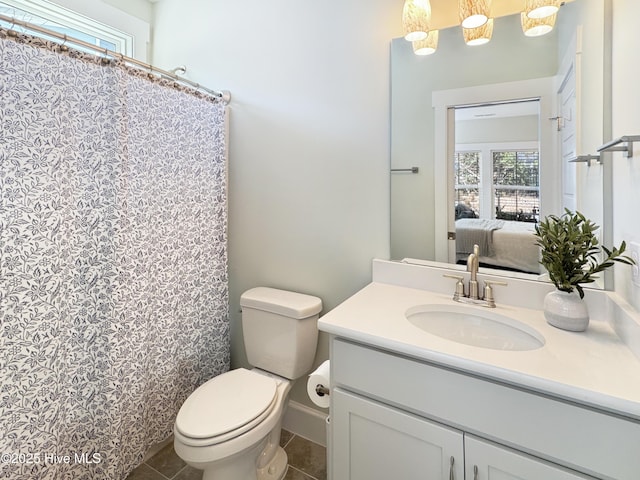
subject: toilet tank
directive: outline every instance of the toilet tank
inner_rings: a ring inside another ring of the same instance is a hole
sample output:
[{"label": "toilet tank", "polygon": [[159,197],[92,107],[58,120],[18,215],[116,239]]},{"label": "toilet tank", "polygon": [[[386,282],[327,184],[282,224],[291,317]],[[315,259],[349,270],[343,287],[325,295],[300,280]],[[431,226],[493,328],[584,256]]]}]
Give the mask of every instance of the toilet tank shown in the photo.
[{"label": "toilet tank", "polygon": [[241,299],[243,335],[248,362],[253,366],[289,379],[297,379],[310,371],[315,357],[318,333],[317,322],[322,306],[321,299],[314,296],[266,287],[258,287],[249,290],[242,294]]}]

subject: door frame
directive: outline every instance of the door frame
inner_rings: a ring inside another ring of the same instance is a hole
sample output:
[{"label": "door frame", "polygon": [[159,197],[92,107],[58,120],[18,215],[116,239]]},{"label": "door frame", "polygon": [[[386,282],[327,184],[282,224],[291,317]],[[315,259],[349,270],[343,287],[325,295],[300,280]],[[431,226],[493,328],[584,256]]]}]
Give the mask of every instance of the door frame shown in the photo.
[{"label": "door frame", "polygon": [[556,88],[556,77],[544,77],[535,79],[438,91],[432,92],[432,105],[434,109],[435,136],[434,141],[434,156],[435,248],[435,261],[455,263],[455,239],[449,239],[448,232],[455,232],[453,169],[453,162],[455,146],[455,125],[453,111],[455,107],[500,102],[506,102],[524,99],[540,99],[539,124],[540,162],[540,213],[541,217],[551,213],[557,213],[561,203],[560,193],[561,187],[557,154],[557,137],[554,133],[555,120],[550,120],[554,115],[557,103]]}]

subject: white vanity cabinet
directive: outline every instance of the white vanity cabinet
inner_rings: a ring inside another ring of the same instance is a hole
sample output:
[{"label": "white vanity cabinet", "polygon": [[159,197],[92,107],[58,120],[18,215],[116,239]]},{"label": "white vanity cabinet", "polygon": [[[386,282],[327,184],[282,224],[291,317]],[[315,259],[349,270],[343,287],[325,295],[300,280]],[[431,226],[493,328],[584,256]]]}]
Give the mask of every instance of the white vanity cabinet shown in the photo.
[{"label": "white vanity cabinet", "polygon": [[456,430],[337,388],[333,390],[333,423],[334,427],[333,452],[333,479],[365,480],[388,479],[417,480],[455,480],[459,479],[492,480],[583,480],[587,477],[491,443]]},{"label": "white vanity cabinet", "polygon": [[530,456],[502,447],[472,436],[465,433],[464,445],[465,449],[465,479],[480,480],[581,480],[592,478],[563,468],[558,465],[551,464]]},{"label": "white vanity cabinet", "polygon": [[463,435],[461,431],[449,428],[408,413],[339,389],[334,389],[332,395],[333,455],[332,459],[333,479],[356,480],[394,479],[403,480],[422,480],[427,479],[438,480],[461,479],[463,474]]},{"label": "white vanity cabinet", "polygon": [[581,479],[636,480],[640,477],[640,424],[619,416],[437,365],[331,336],[332,398],[331,479],[336,480],[416,479],[445,480],[575,480]]}]

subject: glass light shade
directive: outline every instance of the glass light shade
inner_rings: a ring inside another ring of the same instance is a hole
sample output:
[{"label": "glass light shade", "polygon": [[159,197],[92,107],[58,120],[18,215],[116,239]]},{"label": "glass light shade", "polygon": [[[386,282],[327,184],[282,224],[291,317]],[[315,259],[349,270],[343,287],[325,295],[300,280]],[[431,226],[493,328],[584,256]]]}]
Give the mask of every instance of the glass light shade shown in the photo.
[{"label": "glass light shade", "polygon": [[552,31],[556,21],[557,14],[553,14],[549,16],[541,18],[529,18],[523,11],[521,14],[521,24],[524,35],[530,37],[542,36]]},{"label": "glass light shade", "polygon": [[489,19],[485,24],[479,27],[467,29],[468,28],[463,28],[463,33],[464,39],[466,44],[470,46],[475,46],[482,45],[488,43],[491,39],[493,31],[493,19]]},{"label": "glass light shade", "polygon": [[459,17],[462,27],[469,29],[479,27],[487,23],[490,15],[490,0],[459,0],[458,4],[459,8]]},{"label": "glass light shade", "polygon": [[404,38],[408,41],[418,41],[426,38],[430,29],[431,13],[431,6],[429,0],[405,0],[402,15],[402,21],[404,33]]},{"label": "glass light shade", "polygon": [[424,56],[433,54],[436,50],[438,45],[439,34],[439,30],[431,30],[425,39],[414,42],[412,42],[413,50],[416,55]]},{"label": "glass light shade", "polygon": [[525,11],[528,18],[534,19],[538,19],[547,17],[556,14],[558,11],[562,0],[527,0],[526,2]]}]

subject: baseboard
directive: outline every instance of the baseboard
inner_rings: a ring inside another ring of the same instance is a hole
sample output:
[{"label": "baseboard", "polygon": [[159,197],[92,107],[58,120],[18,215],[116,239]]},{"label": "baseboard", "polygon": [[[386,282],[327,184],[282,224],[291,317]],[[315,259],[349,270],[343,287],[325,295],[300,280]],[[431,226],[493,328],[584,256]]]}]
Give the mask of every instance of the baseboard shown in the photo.
[{"label": "baseboard", "polygon": [[327,414],[294,401],[290,401],[283,420],[282,427],[287,430],[299,436],[318,444],[326,447],[327,439]]}]

